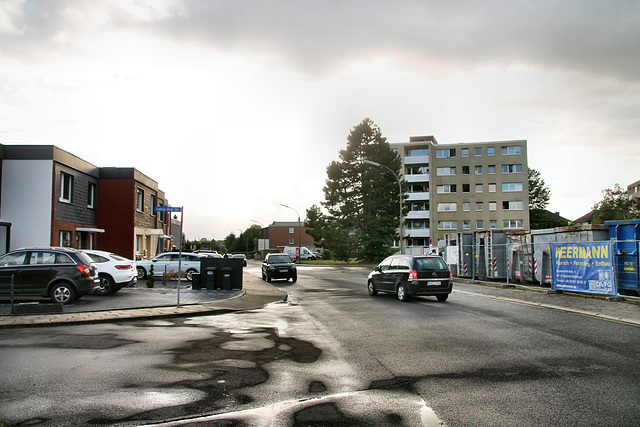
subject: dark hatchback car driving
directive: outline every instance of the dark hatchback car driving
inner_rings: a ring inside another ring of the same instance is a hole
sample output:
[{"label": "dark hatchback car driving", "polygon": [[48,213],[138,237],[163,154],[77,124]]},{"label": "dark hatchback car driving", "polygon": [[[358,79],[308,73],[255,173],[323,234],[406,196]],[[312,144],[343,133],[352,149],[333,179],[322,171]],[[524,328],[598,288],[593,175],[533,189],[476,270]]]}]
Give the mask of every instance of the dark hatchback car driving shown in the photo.
[{"label": "dark hatchback car driving", "polygon": [[296,266],[289,255],[284,253],[268,253],[266,256],[262,264],[262,279],[270,283],[272,279],[283,279],[288,280],[289,278],[293,282],[297,282],[297,271]]},{"label": "dark hatchback car driving", "polygon": [[452,290],[452,279],[451,272],[443,258],[436,256],[393,255],[381,262],[368,276],[368,291],[370,295],[375,296],[380,292],[395,293],[400,301],[405,301],[414,296],[435,296],[440,301],[446,301]]},{"label": "dark hatchback car driving", "polygon": [[84,294],[93,293],[99,286],[99,280],[96,266],[85,253],[71,248],[22,248],[5,254],[0,257],[0,291],[4,297],[9,296],[11,285],[11,277],[13,277],[13,292],[16,297],[36,296],[49,297],[55,303],[69,304]]}]

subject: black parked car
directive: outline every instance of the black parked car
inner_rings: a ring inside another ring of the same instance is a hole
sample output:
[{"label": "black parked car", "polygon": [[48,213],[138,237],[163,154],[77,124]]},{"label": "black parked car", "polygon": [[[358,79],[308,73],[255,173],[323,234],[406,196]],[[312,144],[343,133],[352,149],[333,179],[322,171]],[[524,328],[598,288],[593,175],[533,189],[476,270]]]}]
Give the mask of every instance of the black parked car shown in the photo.
[{"label": "black parked car", "polygon": [[10,292],[11,275],[14,277],[14,293],[15,297],[28,296],[37,296],[50,297],[53,302],[67,304],[85,294],[93,293],[99,286],[99,280],[96,266],[85,253],[71,248],[22,248],[0,256],[0,289],[5,296]]},{"label": "black parked car", "polygon": [[283,279],[288,280],[289,278],[293,282],[297,282],[297,271],[295,263],[292,260],[290,256],[284,253],[268,253],[266,256],[262,264],[262,279],[270,283],[272,279]]},{"label": "black parked car", "polygon": [[393,255],[381,262],[368,276],[368,293],[374,297],[379,292],[395,293],[400,301],[407,301],[409,297],[422,295],[427,296],[436,296],[439,301],[445,301],[452,290],[452,279],[451,272],[443,258],[436,256]]}]

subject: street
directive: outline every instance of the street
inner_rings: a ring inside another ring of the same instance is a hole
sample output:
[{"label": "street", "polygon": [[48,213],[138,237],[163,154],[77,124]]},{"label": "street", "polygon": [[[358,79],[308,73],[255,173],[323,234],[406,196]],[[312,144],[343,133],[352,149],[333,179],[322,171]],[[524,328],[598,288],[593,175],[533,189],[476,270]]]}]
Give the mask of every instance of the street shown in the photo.
[{"label": "street", "polygon": [[[287,301],[249,312],[198,317],[0,331],[0,360],[4,375],[0,391],[0,425],[275,425],[332,425],[563,426],[640,425],[640,328],[589,317],[454,292],[444,304],[431,297],[420,297],[403,304],[392,295],[368,296],[366,288],[367,269],[360,267],[323,267],[301,266],[296,283],[275,281],[271,284],[290,293]],[[259,278],[261,264],[251,261],[244,271]]]}]

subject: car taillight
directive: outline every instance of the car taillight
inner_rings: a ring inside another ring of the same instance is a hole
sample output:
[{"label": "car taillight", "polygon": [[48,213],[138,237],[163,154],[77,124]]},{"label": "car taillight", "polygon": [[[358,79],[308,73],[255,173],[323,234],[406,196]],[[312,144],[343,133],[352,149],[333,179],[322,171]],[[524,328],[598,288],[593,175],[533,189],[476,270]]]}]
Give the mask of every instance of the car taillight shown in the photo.
[{"label": "car taillight", "polygon": [[116,265],[115,268],[119,270],[128,270],[133,268],[132,265]]},{"label": "car taillight", "polygon": [[409,272],[408,280],[412,281],[413,280],[418,280],[418,276],[417,271],[413,270]]},{"label": "car taillight", "polygon": [[80,272],[85,275],[91,276],[91,270],[89,266],[83,265],[76,265]]},{"label": "car taillight", "polygon": [[452,280],[453,279],[452,275],[452,271],[450,269],[449,272],[449,279]]}]

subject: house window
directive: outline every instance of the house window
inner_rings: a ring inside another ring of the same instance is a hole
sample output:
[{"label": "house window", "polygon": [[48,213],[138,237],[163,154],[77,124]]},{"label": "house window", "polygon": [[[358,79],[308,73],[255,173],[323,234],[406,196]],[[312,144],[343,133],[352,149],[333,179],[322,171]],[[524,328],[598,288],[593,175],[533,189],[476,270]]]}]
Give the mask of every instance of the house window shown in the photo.
[{"label": "house window", "polygon": [[521,173],[522,171],[522,164],[503,164],[502,167],[502,173],[505,174]]},{"label": "house window", "polygon": [[494,165],[488,165],[488,174],[495,174],[496,172],[496,166]]},{"label": "house window", "polygon": [[483,210],[483,202],[476,202],[476,211],[478,212],[482,212]]},{"label": "house window", "polygon": [[484,229],[484,221],[482,220],[477,220],[476,223],[476,229],[480,230],[483,229]]},{"label": "house window", "polygon": [[429,174],[429,167],[427,166],[419,166],[415,167],[408,167],[407,170],[407,175],[422,175]]},{"label": "house window", "polygon": [[519,192],[523,191],[523,184],[521,183],[503,183],[502,186],[502,191],[505,192]]},{"label": "house window", "polygon": [[289,241],[289,245],[294,245],[295,243],[294,238],[290,238]]},{"label": "house window", "polygon": [[497,209],[497,202],[489,202],[489,211],[496,211]]},{"label": "house window", "polygon": [[72,203],[73,191],[73,176],[69,174],[62,172],[61,175],[61,188],[60,201],[63,202]]},{"label": "house window", "polygon": [[410,221],[408,224],[408,229],[419,230],[421,230],[428,229],[430,225],[429,221],[421,220],[419,221]]},{"label": "house window", "polygon": [[457,185],[454,184],[450,185],[441,185],[437,186],[437,193],[440,194],[444,194],[455,193],[456,191],[456,186]]},{"label": "house window", "polygon": [[469,193],[470,191],[470,184],[462,184],[462,192],[465,193]]},{"label": "house window", "polygon": [[60,239],[60,243],[59,241],[60,246],[65,247],[70,247],[71,245],[71,232],[69,231],[60,231],[59,235]]},{"label": "house window", "polygon": [[504,155],[518,155],[522,154],[522,147],[520,146],[502,146],[501,149],[501,154]]},{"label": "house window", "polygon": [[138,254],[142,254],[144,251],[143,240],[143,236],[141,235],[136,235],[136,253]]},{"label": "house window", "polygon": [[470,167],[468,166],[462,166],[462,174],[465,175],[469,175],[470,171]]},{"label": "house window", "polygon": [[482,166],[476,165],[475,168],[475,174],[477,175],[481,175],[482,173]]},{"label": "house window", "polygon": [[481,147],[478,147],[474,148],[474,154],[477,158],[477,156],[482,156],[482,149]]},{"label": "house window", "polygon": [[524,225],[523,220],[504,220],[503,223],[503,228],[506,229],[520,229],[524,228]]},{"label": "house window", "polygon": [[447,158],[456,157],[456,149],[438,149],[440,150],[436,150],[436,157],[439,158]]},{"label": "house window", "polygon": [[88,186],[88,194],[87,207],[93,209],[97,206],[96,205],[97,187],[95,183],[89,183]]},{"label": "house window", "polygon": [[457,221],[438,221],[438,230],[457,230]]},{"label": "house window", "polygon": [[407,152],[407,157],[413,157],[424,156],[428,156],[428,149],[409,149]]},{"label": "house window", "polygon": [[289,230],[289,234],[294,234],[295,230],[294,227],[290,227]]},{"label": "house window", "polygon": [[420,202],[416,203],[412,203],[411,206],[411,211],[427,211],[429,210],[429,206],[428,202]]},{"label": "house window", "polygon": [[457,210],[457,203],[438,203],[437,210],[439,212],[456,212]]},{"label": "house window", "polygon": [[156,205],[157,207],[156,196],[152,194],[151,197],[151,210],[150,214],[153,216],[157,215],[156,214],[155,209]]},{"label": "house window", "polygon": [[487,155],[490,156],[495,156],[495,147],[487,147]]},{"label": "house window", "polygon": [[476,184],[475,187],[475,192],[478,193],[483,193],[483,184]]},{"label": "house window", "polygon": [[419,193],[428,192],[429,190],[428,184],[410,184],[409,187],[408,192],[411,193]]},{"label": "house window", "polygon": [[437,168],[437,176],[447,176],[456,175],[456,167],[444,167],[440,168]]},{"label": "house window", "polygon": [[470,202],[464,202],[463,205],[463,211],[468,212],[470,211]]},{"label": "house window", "polygon": [[461,150],[461,156],[464,157],[469,157],[469,150],[468,148],[464,148],[462,149]]},{"label": "house window", "polygon": [[503,209],[506,210],[523,210],[523,202],[521,201],[503,201]]},{"label": "house window", "polygon": [[139,188],[137,189],[136,202],[136,210],[139,212],[144,212],[144,190],[143,190]]},{"label": "house window", "polygon": [[470,230],[471,226],[470,225],[470,220],[464,220],[463,223],[463,230]]},{"label": "house window", "polygon": [[490,229],[497,229],[497,220],[490,220]]},{"label": "house window", "polygon": [[495,193],[497,190],[497,185],[494,183],[489,183],[488,186],[488,191],[491,193]]}]

